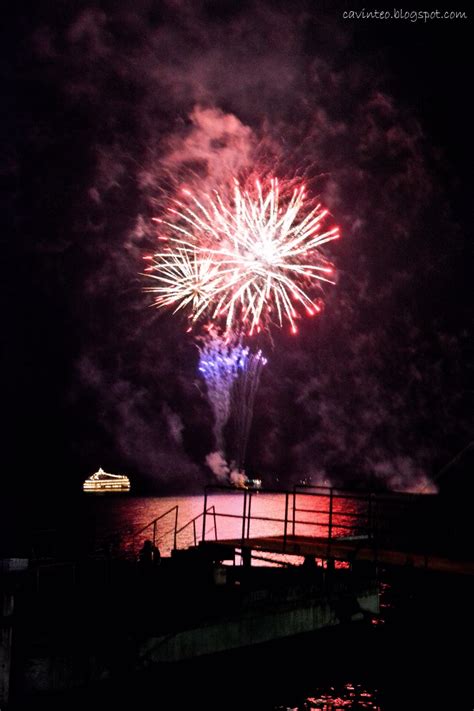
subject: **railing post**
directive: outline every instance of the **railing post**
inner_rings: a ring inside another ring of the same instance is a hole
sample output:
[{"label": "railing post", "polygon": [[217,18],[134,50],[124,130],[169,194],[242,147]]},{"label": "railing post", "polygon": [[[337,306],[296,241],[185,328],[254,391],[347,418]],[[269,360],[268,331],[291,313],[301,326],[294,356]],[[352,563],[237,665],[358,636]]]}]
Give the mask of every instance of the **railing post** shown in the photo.
[{"label": "railing post", "polygon": [[212,507],[213,511],[214,529],[215,535],[215,539],[217,542],[218,538],[217,533],[217,528],[216,515],[215,506]]},{"label": "railing post", "polygon": [[289,501],[289,495],[288,491],[286,492],[285,493],[285,511],[284,532],[284,550],[286,550],[287,540],[288,515]]},{"label": "railing post", "polygon": [[156,524],[157,526],[156,518],[153,523],[153,547],[155,547],[156,539]]},{"label": "railing post", "polygon": [[252,493],[253,492],[249,491],[248,509],[247,516],[247,529],[246,538],[248,539],[250,536],[250,529],[251,513]]},{"label": "railing post", "polygon": [[175,517],[174,536],[174,550],[178,549],[177,548],[177,539],[178,519],[178,505],[176,505],[175,510]]},{"label": "railing post", "polygon": [[202,541],[203,542],[205,541],[206,529],[206,521],[207,501],[207,489],[205,489],[204,500],[203,522]]},{"label": "railing post", "polygon": [[245,526],[246,522],[247,504],[247,490],[244,490],[243,514],[242,529],[242,542],[245,538]]},{"label": "railing post", "polygon": [[295,534],[296,528],[296,485],[294,485],[293,488],[293,503],[292,524],[292,533],[293,537]]},{"label": "railing post", "polygon": [[194,545],[197,546],[197,542],[196,525],[196,519],[193,519],[192,524],[193,522],[193,529],[194,541]]},{"label": "railing post", "polygon": [[329,512],[328,533],[328,538],[330,542],[332,538],[333,516],[333,488],[331,487],[330,491]]},{"label": "railing post", "polygon": [[331,545],[332,536],[333,518],[333,489],[331,486],[329,497],[329,510],[328,533],[328,549],[327,547],[328,565],[329,563],[329,557]]}]

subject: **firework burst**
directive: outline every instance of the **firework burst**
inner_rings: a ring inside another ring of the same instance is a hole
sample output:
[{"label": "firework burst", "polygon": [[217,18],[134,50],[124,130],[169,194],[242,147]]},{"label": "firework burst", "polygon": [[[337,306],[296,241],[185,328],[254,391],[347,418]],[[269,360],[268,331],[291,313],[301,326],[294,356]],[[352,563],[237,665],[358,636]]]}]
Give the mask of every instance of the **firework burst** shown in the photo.
[{"label": "firework burst", "polygon": [[145,259],[151,262],[149,266],[145,268],[146,275],[156,280],[158,285],[148,287],[144,290],[155,294],[154,305],[158,307],[164,307],[175,306],[174,313],[182,309],[188,309],[193,315],[193,319],[197,320],[208,308],[217,294],[222,288],[222,276],[219,270],[219,265],[213,260],[179,247],[175,250],[159,253]]},{"label": "firework burst", "polygon": [[253,333],[274,324],[282,326],[289,321],[292,332],[296,333],[296,321],[302,314],[314,315],[321,310],[319,294],[324,283],[333,283],[333,267],[323,253],[322,246],[340,236],[337,227],[324,228],[328,213],[319,205],[308,200],[304,184],[296,188],[272,178],[266,190],[258,180],[245,190],[235,180],[231,191],[197,194],[184,190],[182,200],[175,200],[166,220],[156,220],[160,225],[159,237],[165,242],[164,250],[148,258],[151,262],[146,273],[158,282],[147,290],[156,294],[155,303],[158,307],[175,306],[175,311],[185,309],[193,323],[205,316],[216,324],[223,324],[226,331]]}]

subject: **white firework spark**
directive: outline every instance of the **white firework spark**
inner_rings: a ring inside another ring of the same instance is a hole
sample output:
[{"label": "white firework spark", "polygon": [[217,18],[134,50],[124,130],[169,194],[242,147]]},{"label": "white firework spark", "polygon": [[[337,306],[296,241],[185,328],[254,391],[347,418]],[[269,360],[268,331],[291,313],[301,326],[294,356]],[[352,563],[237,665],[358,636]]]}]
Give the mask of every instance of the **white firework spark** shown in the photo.
[{"label": "white firework spark", "polygon": [[316,296],[323,283],[332,283],[333,268],[321,250],[323,245],[339,237],[339,228],[322,229],[328,212],[307,200],[304,184],[293,189],[273,178],[265,192],[258,179],[251,188],[243,190],[236,180],[231,193],[197,194],[184,189],[185,201],[174,201],[170,220],[156,220],[162,225],[168,248],[150,258],[149,274],[159,282],[148,290],[157,294],[155,304],[160,307],[176,305],[175,311],[186,308],[192,322],[204,316],[217,323],[224,323],[227,331],[254,333],[275,323],[282,327],[286,319],[290,323],[292,332],[296,333],[296,320],[302,312],[312,316],[321,310],[320,301]]}]

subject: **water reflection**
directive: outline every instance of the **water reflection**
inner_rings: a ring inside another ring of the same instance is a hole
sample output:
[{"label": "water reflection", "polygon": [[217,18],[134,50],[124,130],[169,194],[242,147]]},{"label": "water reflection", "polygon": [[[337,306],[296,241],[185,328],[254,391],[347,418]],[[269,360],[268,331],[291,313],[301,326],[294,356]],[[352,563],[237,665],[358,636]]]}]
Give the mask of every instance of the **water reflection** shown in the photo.
[{"label": "water reflection", "polygon": [[341,709],[350,709],[354,710],[367,709],[374,711],[382,711],[382,708],[377,700],[377,689],[369,690],[367,687],[360,684],[347,683],[339,687],[322,687],[317,690],[314,695],[305,699],[301,705],[293,706],[278,706],[274,707],[274,711],[338,711]]},{"label": "water reflection", "polygon": [[[185,548],[201,540],[204,533],[206,539],[235,539],[243,536],[258,537],[291,534],[306,536],[327,536],[330,527],[333,535],[359,535],[366,524],[365,502],[357,499],[335,499],[331,517],[329,510],[329,498],[304,494],[287,497],[282,494],[262,493],[250,495],[240,491],[225,493],[214,493],[208,496],[204,532],[203,517],[204,501],[202,496],[162,497],[95,498],[87,500],[90,516],[95,525],[95,538],[100,545],[112,538],[120,549],[129,553],[140,548],[146,538],[152,537],[153,526],[137,535],[138,531],[158,517],[164,516],[155,524],[157,541],[163,555],[169,555],[174,545],[175,514],[174,507],[178,506],[178,524],[177,547]],[[248,514],[244,526],[243,517],[244,510]]]}]

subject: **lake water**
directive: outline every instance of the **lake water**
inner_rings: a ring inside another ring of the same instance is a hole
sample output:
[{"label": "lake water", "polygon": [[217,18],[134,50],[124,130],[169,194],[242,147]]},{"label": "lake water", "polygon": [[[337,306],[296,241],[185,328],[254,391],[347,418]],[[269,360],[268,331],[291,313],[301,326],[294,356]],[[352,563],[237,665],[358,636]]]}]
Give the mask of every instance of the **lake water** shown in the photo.
[{"label": "lake water", "polygon": [[[174,545],[175,522],[178,530],[176,542],[178,548],[185,548],[202,539],[204,502],[204,496],[158,497],[109,496],[91,494],[83,503],[86,509],[85,513],[94,531],[94,538],[100,546],[110,540],[123,552],[136,552],[146,538],[153,538],[154,526],[150,524],[145,531],[139,531],[156,519],[156,541],[163,555],[169,555]],[[250,505],[251,515],[245,526],[245,536],[262,536],[283,535],[285,531],[285,517],[287,521],[286,531],[289,535],[293,530],[298,535],[327,536],[329,520],[329,497],[300,494],[286,498],[284,494],[259,492],[245,493],[240,490],[227,493],[209,493],[206,505],[206,539],[232,539],[241,538],[244,507],[247,513]],[[332,528],[333,534],[348,534],[360,532],[356,527],[366,523],[366,502],[356,499],[335,499],[333,507]]]}]

